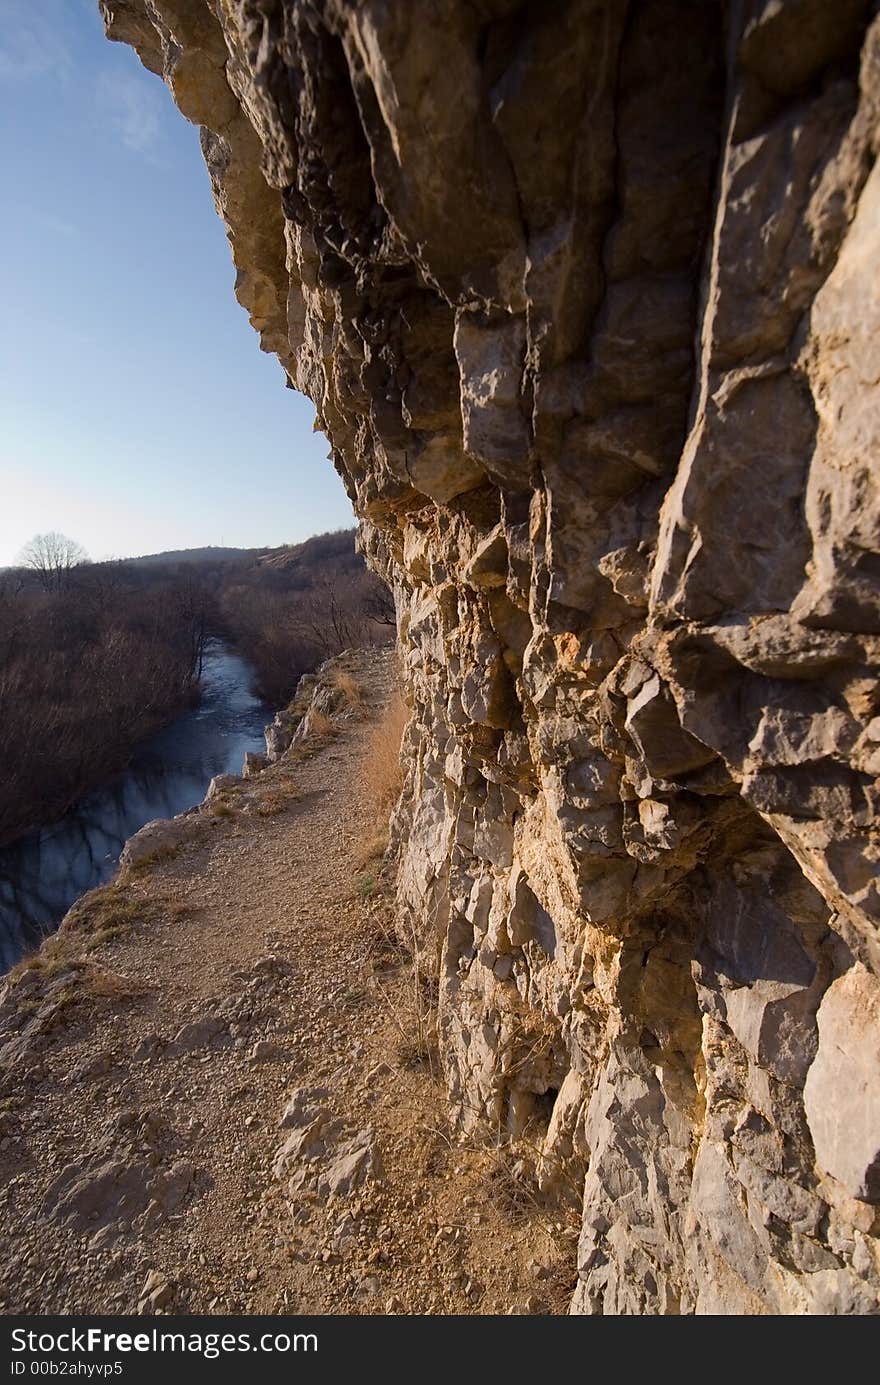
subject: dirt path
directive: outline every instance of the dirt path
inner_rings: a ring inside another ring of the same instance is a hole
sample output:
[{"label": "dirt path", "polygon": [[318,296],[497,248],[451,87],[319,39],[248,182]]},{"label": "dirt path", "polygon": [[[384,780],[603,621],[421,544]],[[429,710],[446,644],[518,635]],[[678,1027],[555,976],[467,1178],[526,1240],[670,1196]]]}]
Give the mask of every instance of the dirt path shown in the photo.
[{"label": "dirt path", "polygon": [[379,861],[364,858],[378,826],[362,770],[388,688],[388,663],[381,656],[355,655],[352,670],[364,698],[323,734],[191,817],[183,844],[86,899],[56,939],[0,993],[0,1289],[3,1312],[486,1313],[565,1311],[575,1261],[571,1230],[521,1194],[496,1153],[457,1145],[447,1129],[442,1089],[421,1036],[411,969],[393,937],[390,904]]}]

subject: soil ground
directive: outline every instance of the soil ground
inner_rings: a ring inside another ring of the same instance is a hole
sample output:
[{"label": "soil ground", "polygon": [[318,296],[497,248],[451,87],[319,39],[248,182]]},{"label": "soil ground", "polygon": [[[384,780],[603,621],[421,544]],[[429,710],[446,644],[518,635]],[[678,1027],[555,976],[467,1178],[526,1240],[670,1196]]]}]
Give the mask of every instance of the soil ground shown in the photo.
[{"label": "soil ground", "polygon": [[[361,653],[349,661],[360,695],[323,733],[188,817],[180,845],[120,874],[114,884],[81,900],[58,935],[10,977],[0,995],[0,1307],[4,1313],[420,1314],[564,1313],[573,1286],[576,1219],[540,1206],[497,1149],[457,1142],[449,1126],[424,997],[394,932],[392,902],[377,843],[377,811],[367,771],[391,678],[388,656]],[[296,1148],[280,1163],[277,1152],[293,1135]]]}]

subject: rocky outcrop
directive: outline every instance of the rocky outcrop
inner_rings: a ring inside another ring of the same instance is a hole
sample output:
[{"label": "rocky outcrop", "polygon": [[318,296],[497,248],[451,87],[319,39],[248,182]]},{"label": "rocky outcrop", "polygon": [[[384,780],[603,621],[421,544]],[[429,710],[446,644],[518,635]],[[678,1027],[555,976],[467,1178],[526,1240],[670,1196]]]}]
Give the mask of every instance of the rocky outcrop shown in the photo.
[{"label": "rocky outcrop", "polygon": [[514,1142],[547,1196],[583,1199],[576,1313],[864,1313],[878,1309],[878,914],[876,805],[880,742],[876,679],[880,612],[878,329],[880,25],[868,0],[754,0],[718,5],[691,0],[566,0],[534,7],[504,1],[104,0],[107,33],[132,44],[203,132],[203,149],[237,269],[236,293],[293,386],[310,394],[361,523],[362,546],[395,589],[411,716],[405,744],[406,785],[395,819],[401,926],[439,982],[439,1034],[451,1101],[460,1127]]},{"label": "rocky outcrop", "polygon": [[[356,677],[361,674],[363,661],[370,663],[370,656],[357,651],[346,651],[323,662],[314,673],[300,676],[292,701],[285,707],[279,710],[265,731],[267,751],[266,763],[275,763],[293,746],[302,744],[330,719],[351,717],[358,710],[351,704],[351,687],[356,685]],[[249,773],[249,762],[245,761],[245,775]],[[259,771],[256,759],[252,757],[252,762]]]}]

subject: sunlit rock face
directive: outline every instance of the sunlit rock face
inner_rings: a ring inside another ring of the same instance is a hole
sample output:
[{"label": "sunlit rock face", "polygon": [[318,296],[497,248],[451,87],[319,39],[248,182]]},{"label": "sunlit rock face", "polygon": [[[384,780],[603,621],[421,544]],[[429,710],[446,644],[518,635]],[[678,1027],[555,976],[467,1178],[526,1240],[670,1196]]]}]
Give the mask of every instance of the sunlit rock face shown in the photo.
[{"label": "sunlit rock face", "polygon": [[866,0],[748,0],[733,6],[697,0],[581,0],[528,6],[501,0],[106,0],[106,27],[164,76],[183,113],[203,126],[203,148],[237,269],[236,293],[294,386],[310,395],[359,518],[366,553],[395,588],[411,718],[405,741],[406,786],[395,820],[401,930],[439,980],[439,1031],[450,1102],[461,1130],[515,1141],[546,1195],[583,1203],[576,1313],[859,1313],[877,1310],[880,1183],[880,953],[877,843],[880,379],[880,25]]}]

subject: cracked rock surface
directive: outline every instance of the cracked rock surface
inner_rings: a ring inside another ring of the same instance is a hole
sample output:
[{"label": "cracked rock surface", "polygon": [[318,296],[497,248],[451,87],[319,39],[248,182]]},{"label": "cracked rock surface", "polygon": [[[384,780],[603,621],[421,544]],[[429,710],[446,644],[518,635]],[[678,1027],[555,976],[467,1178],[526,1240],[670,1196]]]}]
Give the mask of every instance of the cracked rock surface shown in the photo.
[{"label": "cracked rock surface", "polygon": [[394,588],[411,715],[405,743],[406,785],[395,817],[399,927],[438,986],[441,1057],[458,1129],[538,1148],[537,1179],[546,1198],[576,1185],[583,1210],[576,1313],[864,1313],[878,1310],[880,907],[876,814],[878,771],[880,248],[880,23],[869,0],[630,0],[562,0],[534,7],[507,0],[104,0],[106,28],[165,78],[183,114],[199,124],[218,211],[227,224],[240,302],[293,385],[310,395],[359,518],[365,552]]}]

